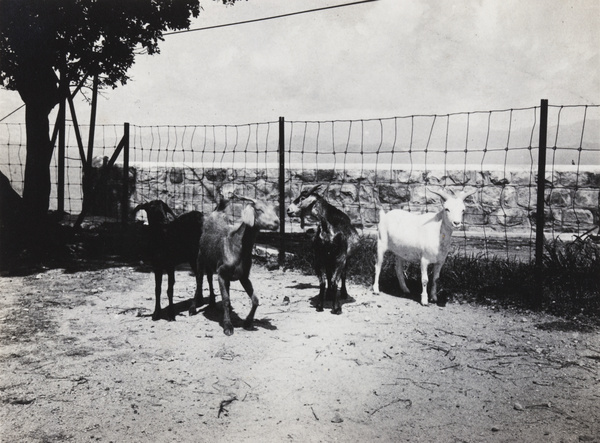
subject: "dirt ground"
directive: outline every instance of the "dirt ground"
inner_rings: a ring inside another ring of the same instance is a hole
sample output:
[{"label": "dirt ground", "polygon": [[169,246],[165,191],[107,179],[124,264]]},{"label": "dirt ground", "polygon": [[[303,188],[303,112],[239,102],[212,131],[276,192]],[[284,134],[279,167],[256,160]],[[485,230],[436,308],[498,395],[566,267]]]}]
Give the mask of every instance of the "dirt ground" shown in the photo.
[{"label": "dirt ground", "polygon": [[288,442],[600,442],[600,336],[598,331],[580,332],[566,321],[544,315],[449,302],[445,307],[419,305],[416,301],[387,294],[375,295],[365,287],[350,285],[351,300],[344,304],[341,316],[316,312],[312,302],[318,291],[316,277],[254,265],[251,277],[261,302],[254,331],[243,330],[242,320],[249,310],[249,301],[238,282],[232,284],[235,335],[227,338],[220,327],[221,303],[190,318],[186,310],[194,289],[194,280],[187,269],[178,270],[175,297],[179,313],[176,322],[152,321],[154,276],[131,266],[117,266],[75,271],[52,269],[35,275],[0,277],[0,441],[5,442],[190,442],[213,441]]}]

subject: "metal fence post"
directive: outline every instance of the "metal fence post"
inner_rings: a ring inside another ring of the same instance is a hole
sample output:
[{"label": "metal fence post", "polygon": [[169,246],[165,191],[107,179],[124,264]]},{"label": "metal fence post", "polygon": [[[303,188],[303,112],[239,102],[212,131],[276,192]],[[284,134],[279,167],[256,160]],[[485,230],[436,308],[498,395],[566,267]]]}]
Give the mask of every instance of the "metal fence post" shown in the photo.
[{"label": "metal fence post", "polygon": [[130,146],[129,141],[130,126],[129,122],[124,124],[123,147],[123,182],[122,191],[121,210],[122,224],[126,226],[128,222],[129,210],[129,194],[128,190],[129,172],[129,150]]},{"label": "metal fence post", "polygon": [[286,216],[285,207],[285,129],[284,131],[285,121],[284,117],[279,117],[279,145],[278,149],[279,155],[279,179],[278,177],[279,185],[279,213],[280,223],[278,264],[283,267],[285,258],[285,214]]},{"label": "metal fence post", "polygon": [[543,262],[544,240],[545,210],[545,182],[546,160],[547,138],[548,110],[548,100],[542,98],[540,108],[540,121],[539,140],[538,161],[537,184],[536,226],[535,270],[535,281],[536,287],[534,293],[534,298],[533,303],[535,307],[540,307],[544,298],[543,281],[543,270],[542,266]]}]

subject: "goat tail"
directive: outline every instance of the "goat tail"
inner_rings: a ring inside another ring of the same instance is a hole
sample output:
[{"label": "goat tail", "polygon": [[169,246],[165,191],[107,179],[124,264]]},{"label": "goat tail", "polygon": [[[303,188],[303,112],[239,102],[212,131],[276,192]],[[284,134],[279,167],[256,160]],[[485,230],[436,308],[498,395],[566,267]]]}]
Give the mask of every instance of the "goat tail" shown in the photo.
[{"label": "goat tail", "polygon": [[385,216],[386,214],[382,207],[379,212],[378,234],[378,239],[382,240],[387,237],[387,228]]}]

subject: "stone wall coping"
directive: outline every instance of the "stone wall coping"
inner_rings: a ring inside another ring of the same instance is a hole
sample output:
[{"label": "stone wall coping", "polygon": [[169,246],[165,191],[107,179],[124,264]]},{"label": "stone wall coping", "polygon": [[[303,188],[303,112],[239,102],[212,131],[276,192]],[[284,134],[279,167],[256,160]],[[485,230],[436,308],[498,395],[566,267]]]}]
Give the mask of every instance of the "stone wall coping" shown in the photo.
[{"label": "stone wall coping", "polygon": [[[483,166],[479,164],[449,164],[445,165],[433,164],[428,166],[402,163],[388,164],[366,163],[362,164],[356,163],[298,163],[286,163],[286,169],[295,170],[309,170],[313,169],[326,170],[377,170],[384,171],[388,170],[417,171],[454,171],[458,170],[473,171],[509,171],[513,172],[526,171],[537,171],[537,164],[533,168],[529,165],[517,165],[487,164]],[[150,168],[167,167],[181,167],[193,169],[279,169],[279,163],[271,162],[254,164],[241,162],[162,162],[134,161],[130,163],[130,167]],[[546,167],[546,172],[589,172],[600,173],[600,164],[596,165],[551,165]]]}]

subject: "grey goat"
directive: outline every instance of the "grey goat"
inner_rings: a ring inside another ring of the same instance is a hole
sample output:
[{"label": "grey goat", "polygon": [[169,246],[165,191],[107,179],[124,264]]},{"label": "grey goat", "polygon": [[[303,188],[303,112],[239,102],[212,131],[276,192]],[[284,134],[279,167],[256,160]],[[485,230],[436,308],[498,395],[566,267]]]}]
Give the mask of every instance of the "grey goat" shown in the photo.
[{"label": "grey goat", "polygon": [[[252,307],[244,323],[246,329],[252,328],[254,317],[259,301],[255,293],[249,277],[252,261],[252,251],[259,229],[277,230],[279,226],[279,219],[274,208],[271,204],[244,197],[237,197],[249,203],[243,210],[241,223],[233,226],[228,223],[226,214],[218,209],[206,217],[202,234],[200,238],[197,262],[197,276],[198,287],[193,301],[189,311],[190,315],[194,315],[198,306],[203,305],[202,286],[202,277],[205,272],[208,280],[212,282],[212,275],[217,274],[223,305],[223,330],[226,335],[233,335],[233,329],[230,316],[231,307],[229,290],[231,281],[239,280],[252,301]],[[215,294],[210,284],[210,306],[215,306]]]}]

